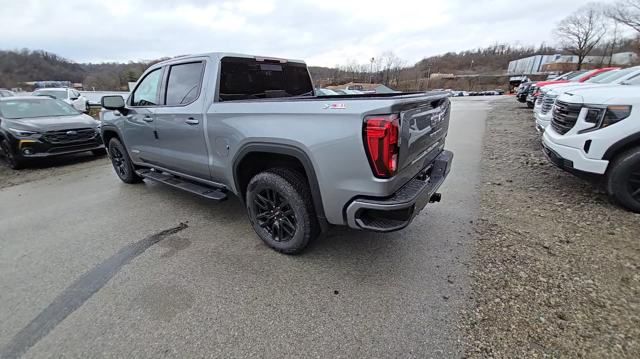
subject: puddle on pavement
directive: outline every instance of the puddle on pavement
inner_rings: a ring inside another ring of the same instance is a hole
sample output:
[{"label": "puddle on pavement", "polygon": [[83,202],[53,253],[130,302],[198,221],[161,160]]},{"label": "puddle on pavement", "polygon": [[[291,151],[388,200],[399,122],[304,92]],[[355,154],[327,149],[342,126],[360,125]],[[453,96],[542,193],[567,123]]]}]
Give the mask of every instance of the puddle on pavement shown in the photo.
[{"label": "puddle on pavement", "polygon": [[178,314],[192,308],[194,297],[185,287],[178,285],[167,285],[160,283],[154,283],[143,288],[133,302],[134,308],[138,309],[150,316],[153,319],[166,321],[170,321]]},{"label": "puddle on pavement", "polygon": [[158,243],[158,247],[169,249],[159,256],[163,258],[168,258],[174,256],[178,252],[185,249],[191,245],[191,240],[183,237],[175,236],[170,236]]}]

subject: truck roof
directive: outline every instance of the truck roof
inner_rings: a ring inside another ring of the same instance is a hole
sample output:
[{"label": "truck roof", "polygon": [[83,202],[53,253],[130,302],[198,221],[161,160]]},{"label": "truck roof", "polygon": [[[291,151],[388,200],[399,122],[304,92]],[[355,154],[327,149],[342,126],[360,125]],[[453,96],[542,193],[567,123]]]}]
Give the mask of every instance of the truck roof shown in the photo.
[{"label": "truck roof", "polygon": [[269,56],[262,56],[245,54],[229,52],[210,52],[206,53],[194,54],[178,56],[160,62],[153,65],[160,65],[174,61],[187,59],[194,58],[205,57],[209,57],[219,62],[223,57],[231,57],[250,58],[260,60],[276,60],[282,62],[293,62],[297,63],[306,64],[303,60],[295,59],[291,59]]}]

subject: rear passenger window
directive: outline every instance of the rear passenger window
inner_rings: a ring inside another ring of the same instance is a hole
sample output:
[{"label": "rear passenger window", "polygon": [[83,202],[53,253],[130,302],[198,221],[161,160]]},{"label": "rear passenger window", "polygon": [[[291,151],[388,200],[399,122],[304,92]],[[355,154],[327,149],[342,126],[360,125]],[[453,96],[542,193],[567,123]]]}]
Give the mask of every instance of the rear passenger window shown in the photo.
[{"label": "rear passenger window", "polygon": [[176,106],[189,104],[197,99],[199,95],[201,86],[202,74],[204,66],[204,62],[198,62],[196,63],[191,63],[175,65],[170,66],[166,92],[165,103],[168,106]]}]

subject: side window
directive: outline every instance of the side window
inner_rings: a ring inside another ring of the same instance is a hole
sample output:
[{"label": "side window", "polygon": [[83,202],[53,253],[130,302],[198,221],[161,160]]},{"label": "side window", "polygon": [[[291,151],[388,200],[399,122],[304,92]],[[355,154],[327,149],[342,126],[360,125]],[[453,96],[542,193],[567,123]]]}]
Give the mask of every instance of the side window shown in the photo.
[{"label": "side window", "polygon": [[165,103],[168,106],[176,106],[188,104],[194,101],[198,98],[200,91],[202,78],[202,74],[204,66],[204,62],[198,62],[194,63],[190,63],[174,65],[170,66],[167,84]]},{"label": "side window", "polygon": [[137,87],[131,96],[131,106],[153,106],[157,105],[157,101],[159,89],[159,85],[161,78],[161,69],[156,69],[149,73],[142,81]]}]

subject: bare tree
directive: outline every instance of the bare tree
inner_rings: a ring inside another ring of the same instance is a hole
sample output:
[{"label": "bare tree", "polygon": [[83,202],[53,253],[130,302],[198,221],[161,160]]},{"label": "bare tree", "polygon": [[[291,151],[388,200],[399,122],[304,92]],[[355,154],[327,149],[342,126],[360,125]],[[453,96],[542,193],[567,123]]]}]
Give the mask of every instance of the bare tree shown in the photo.
[{"label": "bare tree", "polygon": [[585,59],[598,44],[606,32],[604,21],[601,10],[594,4],[590,4],[580,9],[560,22],[554,32],[560,39],[561,44],[565,50],[578,57],[577,69],[580,70]]},{"label": "bare tree", "polygon": [[618,23],[625,25],[633,29],[638,32],[640,32],[640,0],[622,0],[607,9],[606,15]]},{"label": "bare tree", "polygon": [[378,56],[380,60],[382,65],[383,78],[383,82],[385,85],[389,85],[392,79],[392,75],[395,79],[396,84],[397,82],[397,74],[402,66],[403,65],[403,61],[391,51],[387,51]]}]

